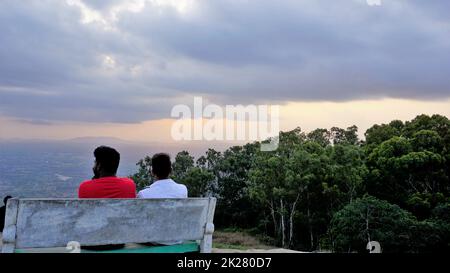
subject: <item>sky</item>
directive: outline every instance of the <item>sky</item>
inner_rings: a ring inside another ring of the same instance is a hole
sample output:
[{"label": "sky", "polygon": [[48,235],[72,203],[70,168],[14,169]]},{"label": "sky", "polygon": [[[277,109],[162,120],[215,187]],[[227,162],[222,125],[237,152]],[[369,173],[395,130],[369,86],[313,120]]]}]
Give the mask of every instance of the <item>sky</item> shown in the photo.
[{"label": "sky", "polygon": [[171,110],[177,104],[192,105],[194,96],[200,96],[207,102],[219,105],[256,104],[281,105],[281,130],[288,130],[299,126],[306,131],[318,128],[358,126],[361,134],[374,123],[385,123],[394,119],[409,120],[422,113],[450,115],[450,2],[445,0],[382,0],[380,6],[369,6],[366,0],[93,0],[1,0],[0,5],[0,139],[30,138],[47,139],[65,139],[88,136],[108,136],[133,141],[153,141],[170,142]]}]

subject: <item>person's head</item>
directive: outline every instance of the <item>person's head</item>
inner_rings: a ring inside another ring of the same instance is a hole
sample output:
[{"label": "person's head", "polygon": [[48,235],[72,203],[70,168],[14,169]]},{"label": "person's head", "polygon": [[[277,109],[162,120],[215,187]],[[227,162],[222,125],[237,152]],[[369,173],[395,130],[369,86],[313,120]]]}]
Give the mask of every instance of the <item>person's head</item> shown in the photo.
[{"label": "person's head", "polygon": [[172,171],[171,160],[169,155],[164,153],[157,153],[159,154],[155,154],[152,158],[152,174],[159,180],[163,179],[167,179]]},{"label": "person's head", "polygon": [[95,162],[93,169],[96,178],[111,176],[115,176],[120,162],[120,154],[114,149],[110,147],[105,146],[101,146],[96,148],[94,152]]},{"label": "person's head", "polygon": [[8,200],[12,198],[12,196],[7,195],[9,196],[4,197],[3,202],[6,207],[6,205]]}]

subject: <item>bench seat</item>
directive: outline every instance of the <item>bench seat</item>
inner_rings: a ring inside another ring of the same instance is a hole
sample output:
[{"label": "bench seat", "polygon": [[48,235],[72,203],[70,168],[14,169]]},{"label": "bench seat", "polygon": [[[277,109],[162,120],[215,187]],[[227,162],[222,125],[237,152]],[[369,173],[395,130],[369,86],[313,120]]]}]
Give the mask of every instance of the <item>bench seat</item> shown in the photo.
[{"label": "bench seat", "polygon": [[[179,253],[199,251],[203,253],[210,253],[212,249],[212,235],[214,231],[213,219],[215,208],[216,198],[156,199],[12,199],[8,200],[6,212],[2,252],[6,253],[43,252],[73,252],[70,248],[66,249],[69,245],[90,246],[125,244],[125,248],[121,249],[96,251],[81,249],[85,253],[97,252],[112,253]],[[143,245],[144,242],[167,242],[176,241],[185,242],[184,244],[167,246],[151,246]]]}]

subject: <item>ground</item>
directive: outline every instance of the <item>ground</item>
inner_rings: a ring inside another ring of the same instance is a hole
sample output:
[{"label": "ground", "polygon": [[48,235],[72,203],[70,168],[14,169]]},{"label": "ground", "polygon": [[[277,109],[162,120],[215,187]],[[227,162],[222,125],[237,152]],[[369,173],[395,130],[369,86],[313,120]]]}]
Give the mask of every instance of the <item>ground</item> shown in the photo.
[{"label": "ground", "polygon": [[219,230],[214,232],[213,237],[213,253],[300,253],[302,252],[279,248],[275,246],[268,244],[264,242],[260,239],[255,236],[249,234],[248,232],[242,231]]},{"label": "ground", "polygon": [[[215,231],[213,237],[213,253],[302,253],[302,252],[279,248],[265,244],[255,237],[243,231]],[[0,251],[2,244],[2,237],[0,232]],[[65,248],[61,248],[61,252],[65,252]]]},{"label": "ground", "polygon": [[214,232],[213,237],[213,248],[220,248],[235,249],[244,250],[253,248],[260,249],[270,249],[275,247],[270,245],[269,245],[261,240],[255,236],[249,234],[248,232],[242,231],[219,230]]}]

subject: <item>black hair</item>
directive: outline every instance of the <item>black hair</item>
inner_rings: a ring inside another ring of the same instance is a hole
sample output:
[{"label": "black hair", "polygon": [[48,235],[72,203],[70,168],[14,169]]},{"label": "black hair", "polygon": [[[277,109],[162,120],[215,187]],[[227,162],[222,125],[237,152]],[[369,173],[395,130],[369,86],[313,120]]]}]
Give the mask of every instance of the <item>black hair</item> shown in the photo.
[{"label": "black hair", "polygon": [[120,161],[120,153],[118,152],[114,149],[110,147],[105,146],[101,146],[97,148],[96,148],[94,152],[94,156],[98,165],[99,163],[103,171],[112,174],[116,174]]},{"label": "black hair", "polygon": [[160,179],[167,179],[172,170],[171,161],[171,160],[169,155],[165,153],[157,153],[159,154],[155,154],[152,158],[152,170],[153,174],[157,176]]}]

